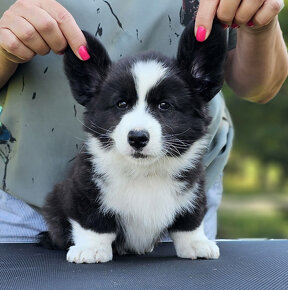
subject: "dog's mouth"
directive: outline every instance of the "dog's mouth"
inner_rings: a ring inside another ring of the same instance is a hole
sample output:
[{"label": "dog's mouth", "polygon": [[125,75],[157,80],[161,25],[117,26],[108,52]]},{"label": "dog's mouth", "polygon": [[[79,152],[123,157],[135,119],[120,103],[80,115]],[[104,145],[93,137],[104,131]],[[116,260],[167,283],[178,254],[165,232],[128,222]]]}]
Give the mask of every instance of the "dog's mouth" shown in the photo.
[{"label": "dog's mouth", "polygon": [[149,156],[144,154],[140,152],[134,152],[131,156],[136,159],[145,159],[149,158]]},{"label": "dog's mouth", "polygon": [[157,156],[150,154],[145,153],[147,152],[133,151],[135,152],[131,152],[129,155],[125,155],[127,156],[129,161],[133,164],[135,164],[138,166],[147,166],[152,164],[159,159],[159,156]]}]

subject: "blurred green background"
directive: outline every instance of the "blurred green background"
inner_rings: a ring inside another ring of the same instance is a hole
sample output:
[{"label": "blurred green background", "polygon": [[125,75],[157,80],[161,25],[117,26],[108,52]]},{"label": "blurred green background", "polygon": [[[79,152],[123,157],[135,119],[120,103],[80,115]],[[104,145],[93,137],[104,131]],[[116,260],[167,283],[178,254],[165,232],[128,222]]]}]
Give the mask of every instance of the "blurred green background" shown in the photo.
[{"label": "blurred green background", "polygon": [[[284,85],[276,97],[271,101],[264,105],[250,103],[239,98],[225,85],[223,91],[235,127],[235,136],[233,149],[224,175],[224,194],[218,217],[218,238],[288,238],[288,80]],[[280,12],[279,19],[286,44],[288,43],[288,0],[285,0],[286,7]]]}]

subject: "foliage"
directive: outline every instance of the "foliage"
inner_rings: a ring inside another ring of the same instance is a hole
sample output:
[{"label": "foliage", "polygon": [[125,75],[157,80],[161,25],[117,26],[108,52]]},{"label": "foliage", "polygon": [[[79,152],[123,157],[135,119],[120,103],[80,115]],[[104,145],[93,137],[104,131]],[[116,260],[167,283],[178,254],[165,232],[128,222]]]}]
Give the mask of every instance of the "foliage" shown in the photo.
[{"label": "foliage", "polygon": [[219,225],[218,234],[218,238],[279,238],[288,239],[288,233],[287,221],[288,217],[288,196],[277,194],[271,194],[266,196],[256,195],[233,195],[225,196],[218,215]]},{"label": "foliage", "polygon": [[[281,174],[279,174],[279,184],[285,185],[288,179],[288,90],[288,82],[287,79],[282,88],[274,99],[265,105],[254,104],[243,100],[234,95],[232,91],[226,86],[224,88],[224,95],[234,123],[235,131],[235,136],[233,152],[232,154],[244,157],[251,156],[262,164],[258,167],[263,171],[262,176],[265,180],[265,170],[273,164],[281,168]],[[285,41],[288,42],[288,9],[286,6],[280,13],[279,18]],[[231,163],[227,167],[228,175],[230,170],[236,169]],[[288,0],[284,1],[288,7]]]},{"label": "foliage", "polygon": [[221,226],[218,231],[218,238],[227,238],[231,239],[246,238],[264,238],[283,239],[287,239],[288,237],[287,218],[280,212],[276,213],[271,216],[264,213],[259,213],[249,212],[249,213],[226,211],[219,211],[219,223]]},{"label": "foliage", "polygon": [[[235,131],[235,136],[233,149],[224,177],[224,199],[219,212],[219,221],[218,238],[288,238],[288,201],[287,197],[288,187],[288,83],[287,79],[278,95],[271,101],[264,105],[254,104],[240,99],[225,85],[224,90],[224,95],[234,123]],[[288,43],[288,0],[284,0],[286,7],[280,12],[279,19],[286,44]],[[270,198],[269,203],[270,207],[260,207],[263,197]],[[264,196],[265,192],[270,194]],[[282,192],[281,195],[274,194]]]}]

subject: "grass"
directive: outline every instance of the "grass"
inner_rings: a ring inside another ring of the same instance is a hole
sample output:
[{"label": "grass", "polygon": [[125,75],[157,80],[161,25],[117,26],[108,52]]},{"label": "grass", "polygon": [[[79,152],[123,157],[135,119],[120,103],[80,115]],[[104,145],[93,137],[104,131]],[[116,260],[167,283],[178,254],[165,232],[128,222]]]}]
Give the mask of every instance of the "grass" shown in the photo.
[{"label": "grass", "polygon": [[260,196],[262,195],[241,197],[233,196],[228,195],[224,196],[223,202],[218,213],[218,238],[227,238],[231,239],[246,238],[263,238],[286,239],[288,238],[288,196],[272,194],[268,196]]}]

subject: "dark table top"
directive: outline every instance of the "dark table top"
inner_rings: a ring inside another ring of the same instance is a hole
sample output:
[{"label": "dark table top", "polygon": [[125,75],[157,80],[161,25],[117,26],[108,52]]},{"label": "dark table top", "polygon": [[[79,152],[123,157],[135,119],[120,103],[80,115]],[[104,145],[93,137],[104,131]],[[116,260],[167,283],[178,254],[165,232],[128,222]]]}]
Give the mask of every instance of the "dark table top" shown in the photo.
[{"label": "dark table top", "polygon": [[0,244],[0,289],[80,289],[171,289],[175,290],[182,289],[282,289],[288,289],[288,240],[265,240],[263,241],[218,241],[222,256],[217,260],[189,260],[177,258],[172,243],[161,243],[151,254],[139,256],[134,255],[120,256],[115,256],[112,262],[101,264],[74,264],[66,262],[66,252],[44,249],[33,244]]}]

